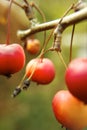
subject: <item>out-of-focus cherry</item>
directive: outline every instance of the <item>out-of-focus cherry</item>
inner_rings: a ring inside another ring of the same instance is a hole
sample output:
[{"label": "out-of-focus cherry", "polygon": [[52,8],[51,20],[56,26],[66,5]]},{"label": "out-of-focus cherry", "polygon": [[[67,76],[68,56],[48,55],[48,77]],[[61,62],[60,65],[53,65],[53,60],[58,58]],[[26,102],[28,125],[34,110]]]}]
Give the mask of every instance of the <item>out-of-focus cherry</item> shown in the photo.
[{"label": "out-of-focus cherry", "polygon": [[79,100],[75,97],[67,90],[61,90],[57,92],[53,98],[52,102],[52,106],[54,114],[56,118],[62,125],[70,130],[83,130],[83,128],[87,126],[87,105],[86,105],[81,101]]},{"label": "out-of-focus cherry", "polygon": [[40,41],[37,39],[27,39],[26,42],[26,46],[25,47],[28,52],[32,54],[37,54],[39,52],[40,48]]}]

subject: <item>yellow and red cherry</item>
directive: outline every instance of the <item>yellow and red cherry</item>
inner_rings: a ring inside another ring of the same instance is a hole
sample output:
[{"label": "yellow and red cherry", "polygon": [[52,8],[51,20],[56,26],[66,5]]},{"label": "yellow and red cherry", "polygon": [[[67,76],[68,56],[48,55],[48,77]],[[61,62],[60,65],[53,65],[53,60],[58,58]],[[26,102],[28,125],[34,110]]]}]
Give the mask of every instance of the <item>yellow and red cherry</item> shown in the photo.
[{"label": "yellow and red cherry", "polygon": [[36,59],[32,59],[31,62],[30,60],[26,67],[26,76],[29,77],[32,75],[31,80],[38,83],[39,84],[47,84],[53,81],[53,80],[55,76],[55,68],[53,63],[50,59],[46,58],[34,58]]}]

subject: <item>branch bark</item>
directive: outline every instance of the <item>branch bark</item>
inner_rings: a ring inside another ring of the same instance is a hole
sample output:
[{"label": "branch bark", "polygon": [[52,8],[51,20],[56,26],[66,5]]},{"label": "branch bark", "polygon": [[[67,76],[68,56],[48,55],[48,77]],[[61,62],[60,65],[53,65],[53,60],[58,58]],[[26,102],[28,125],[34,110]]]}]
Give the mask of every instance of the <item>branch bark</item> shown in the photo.
[{"label": "branch bark", "polygon": [[[17,36],[21,39],[27,38],[26,37],[36,33],[41,32],[47,30],[49,30],[56,27],[58,24],[61,18],[59,19],[48,22],[37,25],[34,27],[30,28],[26,30],[20,30],[17,32]],[[70,26],[74,24],[76,24],[85,20],[87,20],[87,7],[86,7],[82,9],[67,16],[63,18],[62,22],[61,23],[62,27],[65,29]]]}]

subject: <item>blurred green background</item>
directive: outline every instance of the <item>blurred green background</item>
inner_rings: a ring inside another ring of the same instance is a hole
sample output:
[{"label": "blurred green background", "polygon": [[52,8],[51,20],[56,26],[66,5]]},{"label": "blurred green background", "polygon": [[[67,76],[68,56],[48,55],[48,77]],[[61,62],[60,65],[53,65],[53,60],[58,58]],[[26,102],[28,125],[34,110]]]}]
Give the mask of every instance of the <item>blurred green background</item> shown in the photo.
[{"label": "blurred green background", "polygon": [[[56,70],[56,76],[53,82],[48,85],[36,85],[35,83],[31,83],[30,88],[26,91],[24,91],[18,96],[14,99],[11,98],[11,95],[16,86],[19,84],[25,72],[25,68],[19,72],[15,74],[10,78],[9,79],[3,76],[0,76],[0,130],[49,130],[47,129],[54,130],[63,130],[66,128],[61,128],[61,124],[57,122],[54,116],[52,109],[52,99],[56,92],[62,89],[67,89],[65,84],[64,79],[65,68],[58,55],[54,52],[49,52],[44,56],[50,58],[54,63]],[[77,1],[75,0],[45,0],[33,0],[43,11],[46,17],[47,21],[50,21],[61,17],[67,9],[73,3]],[[75,30],[75,34],[73,44],[73,53],[72,58],[79,57],[86,57],[87,55],[87,35],[86,37],[87,31],[87,24],[86,22],[82,22],[77,25]],[[18,29],[27,29],[29,26],[29,22],[23,11],[18,7],[14,6],[14,8],[12,8],[11,21],[11,42],[20,42],[21,45],[23,43],[17,38],[16,33]],[[62,55],[67,65],[69,61],[69,48],[71,35],[72,27],[70,27],[64,31],[62,39]],[[0,43],[5,43],[6,41],[6,26],[5,19],[6,21],[5,13],[4,13],[7,7],[7,5],[6,0],[1,0],[3,3],[0,3],[0,8],[1,6],[2,10],[0,13]],[[32,58],[36,57],[36,55],[32,56],[26,52],[26,64]],[[39,33],[34,36],[37,37],[43,44],[43,33]],[[35,15],[38,19],[39,22],[43,22],[41,16],[34,10],[35,11]],[[48,47],[51,46],[52,42],[53,42],[53,38],[49,41]],[[15,0],[22,3],[24,1],[20,0]],[[47,31],[47,36],[49,35],[50,31]],[[3,21],[4,18],[4,23]]]}]

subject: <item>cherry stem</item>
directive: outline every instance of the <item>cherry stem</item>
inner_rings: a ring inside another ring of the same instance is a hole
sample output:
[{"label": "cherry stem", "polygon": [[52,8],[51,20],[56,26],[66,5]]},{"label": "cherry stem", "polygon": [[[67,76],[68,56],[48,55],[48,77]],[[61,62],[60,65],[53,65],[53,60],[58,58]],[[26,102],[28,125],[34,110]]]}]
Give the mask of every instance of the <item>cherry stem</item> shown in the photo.
[{"label": "cherry stem", "polygon": [[61,53],[57,51],[58,56],[59,54],[60,59],[64,65],[65,69],[67,69],[67,66],[65,62]]},{"label": "cherry stem", "polygon": [[22,79],[20,83],[14,90],[12,96],[11,94],[12,98],[13,98],[17,96],[22,90],[22,86],[25,78],[26,76],[26,74],[25,74]]},{"label": "cherry stem", "polygon": [[10,0],[10,4],[8,10],[8,14],[7,21],[8,19],[7,24],[7,33],[6,44],[9,45],[10,41],[10,24],[11,18],[10,20],[11,8],[13,0]]},{"label": "cherry stem", "polygon": [[[48,41],[45,41],[43,48],[41,52],[41,55],[39,56],[41,56],[46,52],[50,50],[52,49],[50,49],[45,51],[47,44],[48,43],[50,39],[53,34],[56,27],[55,27],[50,34],[47,40]],[[71,9],[73,9],[74,5],[73,3],[69,8],[64,14],[60,20],[57,26],[60,24],[61,24],[62,21],[64,17],[68,14]],[[62,56],[60,56],[62,61],[63,62],[65,67],[66,67],[66,64],[65,64],[63,59]],[[58,35],[58,32],[57,33]]]},{"label": "cherry stem", "polygon": [[74,34],[75,28],[75,23],[73,26],[71,38],[70,47],[70,52],[69,63],[72,59],[72,46]]},{"label": "cherry stem", "polygon": [[[44,24],[46,22],[46,18],[42,10],[33,2],[31,2],[30,5],[36,9],[42,17]],[[44,38],[43,45],[43,49],[42,49],[41,53],[43,56],[42,52],[43,54],[47,44],[46,39],[46,29],[44,32]]]},{"label": "cherry stem", "polygon": [[17,88],[22,88],[23,83],[26,77],[26,73],[21,80],[21,81]]},{"label": "cherry stem", "polygon": [[60,20],[58,24],[61,24],[62,21],[65,16],[74,8],[74,4],[72,4],[68,9],[67,11],[66,9],[66,11]]},{"label": "cherry stem", "polygon": [[[44,24],[46,22],[46,18],[42,10],[33,2],[31,2],[30,5],[36,9],[42,17]],[[46,41],[46,29],[44,32],[44,38],[43,47]]]},{"label": "cherry stem", "polygon": [[31,80],[32,77],[35,72],[36,68],[37,67],[39,63],[37,61],[36,64],[34,62],[35,67],[34,65],[34,68],[31,74],[28,79],[29,80]]},{"label": "cherry stem", "polygon": [[[21,80],[19,85],[18,85],[14,91],[17,90],[23,90],[24,87],[25,89],[25,86],[22,86],[25,84],[26,86],[26,83],[24,81],[26,77],[26,72],[25,74]],[[37,63],[33,65],[35,65],[33,70],[30,76],[29,75],[29,79],[28,77],[26,81],[28,81],[26,82],[30,81],[34,73],[38,63],[36,62]],[[28,87],[26,87],[26,88],[27,88]],[[15,96],[16,96],[16,95],[15,94]]]},{"label": "cherry stem", "polygon": [[45,50],[47,45],[51,38],[53,34],[54,30],[55,29],[53,29],[45,42],[44,46],[43,47],[39,56],[39,57],[43,57],[43,55],[49,51],[51,51],[51,48],[50,48],[46,50]]}]

